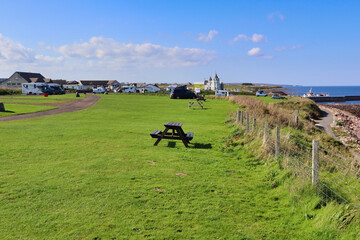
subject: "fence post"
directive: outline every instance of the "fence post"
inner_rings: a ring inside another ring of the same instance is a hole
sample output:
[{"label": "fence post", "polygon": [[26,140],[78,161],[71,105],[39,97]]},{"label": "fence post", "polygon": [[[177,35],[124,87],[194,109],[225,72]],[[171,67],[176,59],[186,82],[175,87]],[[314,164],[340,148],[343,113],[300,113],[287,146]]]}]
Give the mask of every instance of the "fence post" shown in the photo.
[{"label": "fence post", "polygon": [[237,113],[236,123],[238,124],[240,122],[240,118],[241,112],[242,111],[238,110]]},{"label": "fence post", "polygon": [[241,122],[241,125],[244,125],[244,111],[242,111],[241,114],[240,118]]},{"label": "fence post", "polygon": [[247,111],[246,120],[246,132],[249,133],[249,114]]},{"label": "fence post", "polygon": [[298,126],[298,115],[295,115],[295,125]]},{"label": "fence post", "polygon": [[312,145],[312,184],[315,185],[316,185],[319,179],[319,141],[317,140],[313,140]]},{"label": "fence post", "polygon": [[263,145],[265,146],[267,144],[269,131],[268,130],[268,122],[265,122],[264,131]]},{"label": "fence post", "polygon": [[276,140],[275,155],[277,159],[280,155],[280,128],[278,125],[276,128]]},{"label": "fence post", "polygon": [[256,126],[256,118],[253,118],[253,132],[255,132]]}]

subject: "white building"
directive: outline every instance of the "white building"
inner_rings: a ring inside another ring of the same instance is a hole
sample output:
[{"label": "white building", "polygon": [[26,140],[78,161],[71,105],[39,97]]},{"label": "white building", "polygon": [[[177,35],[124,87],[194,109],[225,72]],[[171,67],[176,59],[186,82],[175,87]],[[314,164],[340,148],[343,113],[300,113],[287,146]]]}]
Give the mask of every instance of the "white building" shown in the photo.
[{"label": "white building", "polygon": [[223,82],[220,82],[220,80],[217,75],[216,72],[213,78],[210,77],[209,80],[205,80],[204,83],[204,90],[210,90],[214,91],[219,90],[223,90]]}]

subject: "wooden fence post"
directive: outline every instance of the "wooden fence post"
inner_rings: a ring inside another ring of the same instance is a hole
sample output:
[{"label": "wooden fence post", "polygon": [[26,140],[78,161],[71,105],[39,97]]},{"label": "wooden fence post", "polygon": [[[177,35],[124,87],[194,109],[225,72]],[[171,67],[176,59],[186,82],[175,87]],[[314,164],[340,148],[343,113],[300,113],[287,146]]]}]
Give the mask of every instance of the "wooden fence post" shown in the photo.
[{"label": "wooden fence post", "polygon": [[237,113],[236,123],[238,124],[240,122],[240,118],[241,112],[242,111],[238,110]]},{"label": "wooden fence post", "polygon": [[316,185],[319,179],[319,141],[317,140],[313,140],[312,145],[312,184],[315,185]]},{"label": "wooden fence post", "polygon": [[256,128],[256,118],[253,118],[253,132],[255,132]]},{"label": "wooden fence post", "polygon": [[263,145],[265,146],[267,144],[268,140],[269,131],[268,130],[268,122],[265,122],[264,131]]},{"label": "wooden fence post", "polygon": [[278,125],[276,128],[276,139],[275,154],[275,155],[277,159],[280,155],[280,128]]},{"label": "wooden fence post", "polygon": [[246,133],[249,133],[249,114],[247,111],[246,120]]},{"label": "wooden fence post", "polygon": [[241,124],[242,125],[244,125],[244,111],[242,111],[241,114],[240,118]]},{"label": "wooden fence post", "polygon": [[295,125],[298,126],[298,115],[295,115]]}]

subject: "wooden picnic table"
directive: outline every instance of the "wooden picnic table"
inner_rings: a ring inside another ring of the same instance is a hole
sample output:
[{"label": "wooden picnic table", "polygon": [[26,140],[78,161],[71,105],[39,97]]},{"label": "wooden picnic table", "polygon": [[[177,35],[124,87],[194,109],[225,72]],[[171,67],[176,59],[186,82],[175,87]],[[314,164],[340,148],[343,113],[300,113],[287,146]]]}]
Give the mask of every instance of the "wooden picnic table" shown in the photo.
[{"label": "wooden picnic table", "polygon": [[[157,138],[156,143],[155,141],[154,146],[157,146],[159,142],[163,139],[180,140],[184,143],[184,144],[188,149],[188,144],[193,138],[194,134],[189,132],[185,134],[185,133],[182,128],[182,123],[172,122],[168,122],[164,124],[165,128],[163,132],[159,130],[156,130],[150,134],[152,138]],[[171,133],[168,131],[172,129]]]},{"label": "wooden picnic table", "polygon": [[188,107],[190,110],[191,108],[192,107],[198,106],[201,107],[203,110],[204,102],[198,99],[195,100],[197,101],[190,101]]}]

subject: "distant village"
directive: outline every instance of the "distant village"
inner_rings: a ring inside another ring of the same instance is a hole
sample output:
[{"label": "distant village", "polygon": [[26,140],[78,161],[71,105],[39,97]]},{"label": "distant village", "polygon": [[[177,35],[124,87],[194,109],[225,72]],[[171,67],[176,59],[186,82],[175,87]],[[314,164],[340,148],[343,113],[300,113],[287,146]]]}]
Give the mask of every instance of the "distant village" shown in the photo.
[{"label": "distant village", "polygon": [[[116,80],[76,80],[69,81],[61,79],[53,79],[44,77],[41,73],[21,72],[15,72],[8,78],[0,78],[0,88],[13,89],[21,89],[23,84],[41,83],[52,84],[58,84],[63,88],[67,90],[75,90],[75,91],[95,89],[101,87],[105,88],[110,91],[117,92],[137,92],[141,93],[150,92],[158,92],[161,90],[170,91],[178,86],[180,84],[169,84],[163,83],[159,84],[139,83],[120,82]],[[203,90],[210,90],[215,91],[224,89],[224,84],[220,80],[216,72],[214,76],[206,80],[200,82],[188,83],[184,84],[192,87],[191,88],[199,87]]]}]

